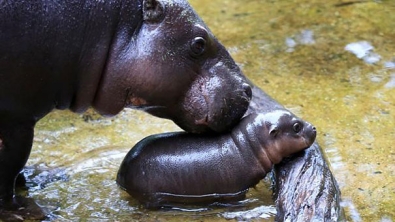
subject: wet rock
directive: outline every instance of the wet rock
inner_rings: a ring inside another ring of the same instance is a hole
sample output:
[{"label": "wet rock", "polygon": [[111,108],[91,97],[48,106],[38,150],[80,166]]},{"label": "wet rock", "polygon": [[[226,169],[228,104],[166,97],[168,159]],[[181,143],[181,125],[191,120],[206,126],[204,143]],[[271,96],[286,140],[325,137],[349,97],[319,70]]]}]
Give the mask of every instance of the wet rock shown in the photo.
[{"label": "wet rock", "polygon": [[329,169],[318,144],[314,143],[309,149],[294,157],[277,165],[274,170],[275,175],[275,194],[278,213],[276,216],[276,221],[337,221],[341,218],[343,213],[340,204],[340,191],[336,181]]}]

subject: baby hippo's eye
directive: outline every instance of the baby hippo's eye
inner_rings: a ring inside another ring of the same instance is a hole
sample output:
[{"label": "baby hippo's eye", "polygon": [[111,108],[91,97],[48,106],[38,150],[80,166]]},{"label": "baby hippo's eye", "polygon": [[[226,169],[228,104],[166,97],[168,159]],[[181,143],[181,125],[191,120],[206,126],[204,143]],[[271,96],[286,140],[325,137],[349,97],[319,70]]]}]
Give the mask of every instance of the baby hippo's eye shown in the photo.
[{"label": "baby hippo's eye", "polygon": [[302,125],[301,123],[297,122],[295,124],[294,122],[293,128],[294,132],[298,133],[299,132],[301,131],[303,126]]},{"label": "baby hippo's eye", "polygon": [[200,37],[197,37],[193,39],[190,45],[191,50],[191,54],[193,57],[197,57],[203,54],[205,50],[206,46],[206,40],[204,38]]}]

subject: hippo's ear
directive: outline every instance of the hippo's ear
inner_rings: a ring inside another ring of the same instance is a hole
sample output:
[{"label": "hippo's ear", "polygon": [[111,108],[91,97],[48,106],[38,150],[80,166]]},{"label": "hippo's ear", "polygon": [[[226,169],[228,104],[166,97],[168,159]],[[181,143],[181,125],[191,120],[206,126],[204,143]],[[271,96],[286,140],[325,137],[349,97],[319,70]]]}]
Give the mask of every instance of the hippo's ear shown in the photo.
[{"label": "hippo's ear", "polygon": [[147,22],[153,22],[151,23],[159,22],[163,19],[165,11],[165,8],[162,2],[159,1],[161,0],[143,0],[143,20]]}]

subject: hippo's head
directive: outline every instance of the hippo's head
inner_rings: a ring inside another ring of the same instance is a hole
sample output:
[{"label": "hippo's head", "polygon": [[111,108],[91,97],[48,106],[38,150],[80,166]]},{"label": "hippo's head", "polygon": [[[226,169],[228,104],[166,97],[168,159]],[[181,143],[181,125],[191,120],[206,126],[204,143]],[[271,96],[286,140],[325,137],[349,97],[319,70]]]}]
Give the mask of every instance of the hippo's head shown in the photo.
[{"label": "hippo's head", "polygon": [[217,40],[191,7],[185,0],[143,0],[141,7],[141,21],[136,29],[132,32],[125,27],[124,31],[120,30],[115,39],[114,45],[111,50],[107,67],[94,103],[95,108],[102,114],[112,115],[117,113],[124,107],[130,107],[144,110],[156,116],[171,119],[182,128],[191,132],[203,132],[208,130],[223,131],[231,128],[243,115],[247,109],[251,98],[251,88],[239,68],[224,47]]},{"label": "hippo's head", "polygon": [[263,124],[261,125],[266,128],[264,137],[260,138],[261,141],[267,149],[265,151],[271,162],[275,164],[280,162],[283,158],[300,151],[309,147],[314,143],[316,136],[316,128],[309,123],[297,117],[289,111],[283,110],[277,110],[264,114],[260,114]]}]

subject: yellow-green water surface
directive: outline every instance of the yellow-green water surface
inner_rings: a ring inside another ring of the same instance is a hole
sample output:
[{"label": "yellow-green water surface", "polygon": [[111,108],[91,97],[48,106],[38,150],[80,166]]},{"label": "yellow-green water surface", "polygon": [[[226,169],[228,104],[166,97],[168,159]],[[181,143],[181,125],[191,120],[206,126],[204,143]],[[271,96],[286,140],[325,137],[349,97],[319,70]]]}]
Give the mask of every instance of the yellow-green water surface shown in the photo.
[{"label": "yellow-green water surface", "polygon": [[[353,4],[340,4],[347,1],[333,0],[328,1],[310,0],[278,1],[262,0],[192,0],[191,3],[217,37],[227,48],[249,78],[285,106],[317,127],[319,133],[317,138],[325,153],[342,191],[343,204],[349,221],[395,221],[395,63],[395,3],[391,1],[357,1]],[[150,134],[179,130],[172,122],[155,118],[141,112],[128,110],[113,118],[102,118],[92,112],[82,115],[73,114],[67,111],[56,111],[38,122],[32,155],[27,165],[42,164],[52,168],[66,168],[70,180],[50,183],[43,189],[32,190],[28,193],[41,204],[53,210],[53,221],[226,221],[224,213],[228,212],[253,209],[261,205],[273,206],[268,183],[262,183],[248,195],[247,203],[242,207],[212,209],[204,208],[200,211],[189,212],[179,211],[150,211],[142,209],[139,204],[115,185],[116,172],[124,156],[137,141]],[[361,45],[364,40],[373,47],[361,59],[344,48],[351,43],[357,43]],[[265,219],[255,218],[260,221]]]}]

